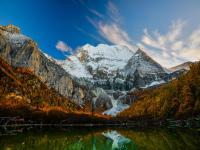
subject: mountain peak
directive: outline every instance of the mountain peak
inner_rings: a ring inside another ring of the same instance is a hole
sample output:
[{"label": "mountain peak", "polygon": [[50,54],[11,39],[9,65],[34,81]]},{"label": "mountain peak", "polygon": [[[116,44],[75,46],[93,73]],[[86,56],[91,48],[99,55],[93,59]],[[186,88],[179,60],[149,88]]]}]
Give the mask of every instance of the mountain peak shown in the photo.
[{"label": "mountain peak", "polygon": [[132,57],[132,59],[139,59],[144,61],[144,60],[152,63],[153,64],[158,64],[159,66],[161,65],[157,62],[145,52],[141,49],[139,48]]},{"label": "mountain peak", "polygon": [[83,44],[82,49],[84,49],[84,50],[92,47],[94,46],[88,43],[84,45]]},{"label": "mountain peak", "polygon": [[135,73],[136,69],[137,70],[141,73],[139,74],[145,74],[161,72],[165,73],[165,71],[163,67],[149,56],[142,50],[140,49],[138,49],[135,53],[130,59],[127,64],[125,68],[126,72],[126,74],[130,74],[131,72],[131,74]]},{"label": "mountain peak", "polygon": [[20,29],[17,27],[13,25],[8,25],[6,26],[0,26],[0,32],[5,40],[11,44],[16,47],[20,47],[21,46],[27,41],[31,40],[30,38],[20,33]]},{"label": "mountain peak", "polygon": [[135,56],[141,55],[140,56],[142,55],[150,57],[143,51],[143,50],[139,48],[135,53],[134,57]]},{"label": "mountain peak", "polygon": [[[105,76],[112,74],[117,70],[119,69],[123,69],[124,67],[127,63],[134,53],[134,52],[127,48],[126,46],[116,45],[98,44],[97,46],[93,46],[89,44],[86,44],[81,48],[73,55],[69,57],[71,61],[66,60],[65,63],[62,63],[63,68],[72,75],[77,77],[87,77],[91,77],[90,73],[94,75],[94,76],[98,75],[99,70],[105,74],[107,74]],[[79,72],[82,70],[82,73]]]},{"label": "mountain peak", "polygon": [[11,25],[4,26],[0,26],[0,30],[1,30],[11,33],[15,33],[19,34],[20,32],[20,28],[16,26],[9,24]]}]

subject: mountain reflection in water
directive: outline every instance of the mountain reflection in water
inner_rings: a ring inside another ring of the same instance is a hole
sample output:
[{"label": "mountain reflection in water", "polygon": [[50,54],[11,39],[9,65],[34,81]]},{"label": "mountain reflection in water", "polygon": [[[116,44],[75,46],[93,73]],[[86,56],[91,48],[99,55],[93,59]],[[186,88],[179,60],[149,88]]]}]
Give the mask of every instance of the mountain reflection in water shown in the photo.
[{"label": "mountain reflection in water", "polygon": [[124,128],[116,129],[102,129],[88,128],[78,128],[56,129],[33,129],[28,131],[24,131],[15,135],[0,135],[0,149],[3,150],[51,150],[146,150],[153,150],[157,149],[166,150],[172,149],[181,150],[183,149],[188,150],[193,150],[199,149],[200,145],[200,135],[198,131],[193,129],[147,129],[143,130],[129,129],[122,129]]},{"label": "mountain reflection in water", "polygon": [[102,134],[106,137],[112,140],[112,149],[122,149],[124,146],[125,145],[132,142],[131,141],[131,140],[127,138],[126,138],[118,133],[117,131],[109,131],[105,133],[103,132]]}]

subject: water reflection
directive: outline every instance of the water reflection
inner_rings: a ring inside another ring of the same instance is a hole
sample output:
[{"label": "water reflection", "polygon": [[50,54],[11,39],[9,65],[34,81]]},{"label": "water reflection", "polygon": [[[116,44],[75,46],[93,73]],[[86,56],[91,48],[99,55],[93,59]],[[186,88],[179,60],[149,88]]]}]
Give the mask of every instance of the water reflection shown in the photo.
[{"label": "water reflection", "polygon": [[118,133],[117,131],[109,131],[107,132],[103,132],[102,134],[106,137],[112,140],[112,150],[116,149],[120,149],[124,148],[125,145],[132,142],[131,141],[131,140],[127,138],[126,138]]},{"label": "water reflection", "polygon": [[63,130],[57,129],[39,130],[41,129],[33,129],[29,131],[24,131],[23,133],[19,133],[15,135],[10,135],[0,136],[0,149],[3,150],[13,149],[16,150],[133,150],[137,149],[142,150],[152,150],[159,149],[163,150],[176,149],[176,150],[183,149],[193,150],[199,149],[200,145],[200,135],[198,131],[189,129],[153,129],[146,130],[126,129],[115,129],[111,130],[109,129],[77,128],[68,128]]}]

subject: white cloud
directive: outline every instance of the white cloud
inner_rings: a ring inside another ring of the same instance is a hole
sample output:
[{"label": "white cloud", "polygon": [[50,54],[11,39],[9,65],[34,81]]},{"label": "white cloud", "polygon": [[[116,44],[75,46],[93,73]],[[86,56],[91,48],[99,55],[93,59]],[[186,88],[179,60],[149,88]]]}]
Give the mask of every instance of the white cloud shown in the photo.
[{"label": "white cloud", "polygon": [[114,44],[123,45],[124,45],[131,49],[132,50],[136,50],[136,46],[133,45],[130,39],[130,38],[127,33],[123,30],[116,24],[112,23],[114,24],[105,24],[101,22],[98,25],[98,30],[101,36],[109,41]]},{"label": "white cloud", "polygon": [[152,35],[149,34],[147,29],[144,29],[144,34],[142,38],[142,42],[147,45],[152,47],[157,48],[164,50],[165,50],[169,49],[168,45],[174,44],[175,41],[176,43],[176,41],[180,36],[182,32],[183,28],[185,24],[185,22],[180,20],[177,21],[172,23],[172,25],[171,25],[169,30],[165,35],[161,35],[158,31],[154,31]]},{"label": "white cloud", "polygon": [[120,23],[121,19],[121,17],[118,9],[116,5],[110,0],[109,0],[107,5],[106,8],[107,6],[108,15],[112,21],[119,23]]},{"label": "white cloud", "polygon": [[[130,38],[125,30],[123,30],[120,24],[120,18],[121,18],[119,14],[119,10],[118,9],[114,3],[110,1],[109,0],[106,6],[108,13],[109,22],[107,22],[104,20],[94,19],[88,16],[86,16],[86,18],[90,24],[94,26],[97,30],[100,36],[104,39],[108,41],[113,44],[123,45],[128,47],[130,49],[136,52],[137,46],[133,45],[133,43],[130,39]],[[103,18],[105,16],[99,16],[99,18]],[[96,14],[97,16],[99,15],[94,12],[93,13]],[[92,12],[91,9],[89,10]]]},{"label": "white cloud", "polygon": [[189,39],[190,44],[191,42],[191,46],[195,48],[199,48],[200,46],[200,27],[195,30],[193,32],[190,36]]},{"label": "white cloud", "polygon": [[165,34],[161,34],[160,32],[156,31],[149,33],[147,29],[144,29],[144,34],[142,37],[141,43],[137,45],[144,48],[153,58],[164,66],[167,67],[171,67],[175,65],[177,65],[184,62],[185,61],[196,61],[200,59],[200,27],[195,30],[191,33],[185,36],[185,26],[186,22],[184,21],[179,20],[177,21],[172,23],[172,24],[169,29],[169,31]]},{"label": "white cloud", "polygon": [[62,52],[70,52],[71,53],[72,52],[72,48],[68,46],[65,42],[61,41],[58,41],[56,45],[56,49]]}]

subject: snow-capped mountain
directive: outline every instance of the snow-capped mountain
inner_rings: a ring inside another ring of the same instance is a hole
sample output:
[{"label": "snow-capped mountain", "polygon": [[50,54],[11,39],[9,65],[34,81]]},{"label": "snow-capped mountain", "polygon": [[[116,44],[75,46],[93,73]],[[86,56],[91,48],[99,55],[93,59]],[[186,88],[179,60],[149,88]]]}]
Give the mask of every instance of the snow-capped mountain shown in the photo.
[{"label": "snow-capped mountain", "polygon": [[143,51],[140,49],[139,48],[136,52],[131,58],[128,62],[126,66],[125,67],[125,71],[126,75],[129,75],[135,73],[138,69],[138,73],[142,76],[145,76],[147,74],[152,74],[154,75],[156,73],[164,73],[166,72],[164,68],[150,57]]},{"label": "snow-capped mountain", "polygon": [[[131,50],[124,46],[118,45],[111,45],[101,44],[94,46],[87,44],[82,47],[78,49],[76,53],[65,60],[57,61],[68,73],[77,78],[84,79],[91,82],[96,88],[102,88],[105,90],[104,97],[107,97],[107,101],[109,98],[109,104],[113,106],[103,114],[113,115],[113,116],[127,108],[129,105],[122,103],[120,97],[125,96],[127,91],[131,90],[133,88],[145,88],[156,85],[161,84],[166,82],[162,79],[168,74],[168,71],[150,57],[144,52],[140,49],[135,52]],[[98,99],[98,106],[101,102]],[[107,96],[105,96],[107,92]]]},{"label": "snow-capped mountain", "polygon": [[110,46],[105,44],[100,44],[96,46],[97,47],[87,44],[82,47],[78,49],[77,53],[71,56],[66,60],[62,61],[60,61],[60,63],[66,71],[70,73],[70,74],[79,78],[81,77],[97,79],[106,79],[107,77],[111,77],[116,74],[116,71],[124,68],[130,58],[134,53],[134,52],[129,49],[125,46],[118,45],[114,45]]},{"label": "snow-capped mountain", "polygon": [[140,49],[138,49],[128,62],[124,69],[124,71],[126,79],[127,88],[129,89],[133,87],[147,87],[147,86],[152,84],[152,82],[165,82],[161,80],[168,74],[168,71],[150,57],[143,51]]},{"label": "snow-capped mountain", "polygon": [[159,64],[156,62],[140,49],[135,52],[131,51],[131,50],[124,46],[118,45],[111,45],[111,46],[104,44],[100,44],[96,46],[97,47],[87,44],[82,47],[78,49],[77,53],[64,60],[57,62],[70,74],[78,78],[84,78],[88,79],[93,82],[95,86],[104,88],[105,89],[125,90],[129,90],[134,87],[144,87],[154,81],[160,81],[162,77],[166,75],[167,71]]}]

